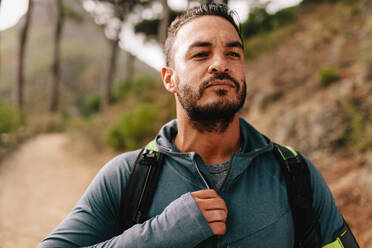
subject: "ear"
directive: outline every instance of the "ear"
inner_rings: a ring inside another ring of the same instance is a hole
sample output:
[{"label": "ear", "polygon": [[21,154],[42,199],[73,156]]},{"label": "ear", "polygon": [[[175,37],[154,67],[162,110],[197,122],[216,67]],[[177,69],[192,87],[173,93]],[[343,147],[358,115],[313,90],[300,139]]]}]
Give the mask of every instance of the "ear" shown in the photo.
[{"label": "ear", "polygon": [[174,80],[176,76],[173,69],[170,67],[163,67],[161,70],[163,84],[167,91],[172,92],[170,93],[175,93],[176,91],[176,86],[174,82],[176,80]]}]

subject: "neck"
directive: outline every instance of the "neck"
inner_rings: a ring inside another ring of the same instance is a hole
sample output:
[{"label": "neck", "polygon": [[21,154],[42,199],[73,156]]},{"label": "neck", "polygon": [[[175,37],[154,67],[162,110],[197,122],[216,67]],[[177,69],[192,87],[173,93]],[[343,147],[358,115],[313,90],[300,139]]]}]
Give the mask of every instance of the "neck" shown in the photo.
[{"label": "neck", "polygon": [[194,128],[192,121],[185,115],[178,115],[178,132],[174,143],[181,152],[197,152],[202,158],[205,163],[209,165],[221,163],[230,159],[233,153],[238,151],[240,147],[240,136],[239,115],[236,113],[233,119],[227,127],[224,132],[208,132],[206,131],[202,132]]}]

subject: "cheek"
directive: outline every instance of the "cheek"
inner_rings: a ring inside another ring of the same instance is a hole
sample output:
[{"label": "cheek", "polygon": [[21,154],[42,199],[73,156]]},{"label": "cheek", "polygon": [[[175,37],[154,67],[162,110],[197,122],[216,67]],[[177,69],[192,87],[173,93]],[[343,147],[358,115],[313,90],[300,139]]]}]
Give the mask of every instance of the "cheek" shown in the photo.
[{"label": "cheek", "polygon": [[234,72],[234,73],[237,77],[240,80],[244,80],[245,78],[245,68],[244,64],[238,63],[237,63],[234,69],[235,69]]}]

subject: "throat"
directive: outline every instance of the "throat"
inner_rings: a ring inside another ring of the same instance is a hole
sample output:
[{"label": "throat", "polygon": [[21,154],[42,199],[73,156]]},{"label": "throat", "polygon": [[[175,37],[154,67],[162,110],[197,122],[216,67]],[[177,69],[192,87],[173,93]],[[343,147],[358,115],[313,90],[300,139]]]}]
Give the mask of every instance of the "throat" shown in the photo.
[{"label": "throat", "polygon": [[231,116],[227,116],[223,118],[204,118],[206,117],[199,118],[195,118],[191,119],[191,122],[193,126],[193,128],[197,130],[202,133],[206,132],[213,133],[224,133],[232,121],[234,117],[233,115]]}]

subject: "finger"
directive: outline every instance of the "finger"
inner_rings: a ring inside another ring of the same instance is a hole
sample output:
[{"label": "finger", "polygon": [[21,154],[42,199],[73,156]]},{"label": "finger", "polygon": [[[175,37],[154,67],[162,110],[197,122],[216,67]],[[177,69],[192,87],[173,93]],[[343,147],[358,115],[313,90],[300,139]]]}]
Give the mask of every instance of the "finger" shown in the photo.
[{"label": "finger", "polygon": [[196,202],[200,209],[205,210],[215,210],[222,209],[227,211],[227,208],[225,203],[223,199],[221,198],[214,198],[210,199],[195,199]]},{"label": "finger", "polygon": [[215,210],[211,211],[205,211],[203,214],[204,217],[208,223],[213,222],[225,222],[227,218],[227,214],[225,210]]},{"label": "finger", "polygon": [[219,197],[219,196],[215,190],[209,189],[211,190],[203,190],[192,192],[191,194],[195,200],[195,198],[203,199],[207,199],[212,198]]},{"label": "finger", "polygon": [[212,230],[214,235],[224,235],[226,232],[226,224],[223,222],[212,222],[214,223],[209,223],[209,225]]}]

